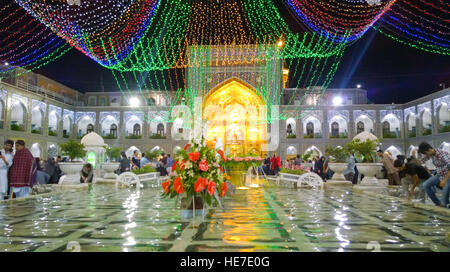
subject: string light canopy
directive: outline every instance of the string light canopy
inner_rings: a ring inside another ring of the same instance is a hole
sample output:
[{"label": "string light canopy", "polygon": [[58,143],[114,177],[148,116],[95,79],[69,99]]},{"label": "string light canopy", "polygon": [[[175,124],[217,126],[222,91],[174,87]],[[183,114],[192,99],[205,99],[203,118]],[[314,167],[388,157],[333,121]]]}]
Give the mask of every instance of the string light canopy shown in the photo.
[{"label": "string light canopy", "polygon": [[428,52],[443,55],[450,55],[450,4],[445,1],[418,0],[418,1],[397,0],[395,4],[385,14],[374,27],[379,32],[396,41],[414,48]]},{"label": "string light canopy", "polygon": [[316,0],[312,1],[308,0],[283,0],[286,5],[291,12],[304,25],[309,29],[318,33],[326,36],[330,33],[340,36],[339,42],[349,43],[355,40],[362,36],[397,0]]},{"label": "string light canopy", "polygon": [[[31,16],[13,1],[7,2],[0,10],[0,45],[0,78],[5,78],[19,75],[31,70],[37,69],[60,57],[69,51],[71,48],[65,41],[53,35],[52,31]],[[20,72],[16,74],[17,67],[21,67]]]},{"label": "string light canopy", "polygon": [[[114,53],[120,59],[128,55],[129,53],[142,36],[154,17],[160,2],[159,0],[121,0],[111,1],[107,0],[87,1],[81,1],[79,5],[71,2],[48,0],[33,0],[29,1],[17,0],[17,2],[31,14],[47,26],[60,37],[64,39],[70,44],[88,56],[101,64],[110,63],[110,62],[105,54],[113,54],[113,47]],[[102,40],[108,41],[107,52],[104,51],[105,47]]]}]

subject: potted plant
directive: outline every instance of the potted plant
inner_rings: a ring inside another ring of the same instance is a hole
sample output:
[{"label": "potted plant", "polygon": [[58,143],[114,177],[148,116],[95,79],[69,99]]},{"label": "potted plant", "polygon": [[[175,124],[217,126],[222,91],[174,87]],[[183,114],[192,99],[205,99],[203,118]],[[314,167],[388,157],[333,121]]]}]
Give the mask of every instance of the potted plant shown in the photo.
[{"label": "potted plant", "polygon": [[329,157],[330,161],[329,165],[330,169],[334,171],[335,173],[333,176],[333,180],[345,180],[343,173],[347,166],[345,162],[347,157],[348,151],[347,147],[333,146],[329,145],[326,149],[326,153]]},{"label": "potted plant", "polygon": [[[212,205],[215,201],[219,202],[225,195],[227,191],[226,179],[229,179],[228,175],[224,173],[221,165],[223,161],[227,161],[222,152],[207,146],[202,139],[202,144],[198,144],[194,142],[187,144],[183,150],[179,152],[173,165],[171,177],[161,184],[164,190],[163,196],[172,198],[181,197],[181,213],[183,218],[187,219],[193,216],[194,210],[204,211],[207,205]],[[218,152],[221,156],[215,156]],[[195,212],[196,216],[199,213]]]},{"label": "potted plant", "polygon": [[102,163],[102,169],[106,172],[104,176],[102,176],[106,179],[115,179],[116,177],[115,173],[113,172],[119,168],[119,162],[117,162],[117,160],[120,156],[122,149],[123,148],[112,146],[110,146],[105,148],[106,150],[106,154],[110,161],[106,163]]},{"label": "potted plant", "polygon": [[379,144],[379,140],[372,140],[368,139],[363,142],[359,139],[355,139],[347,144],[346,148],[358,158],[363,163],[357,163],[357,167],[360,172],[364,174],[364,178],[361,182],[361,184],[366,185],[370,185],[379,184],[375,176],[377,174],[381,171],[382,163],[375,163],[376,157],[376,150]]},{"label": "potted plant", "polygon": [[65,143],[59,144],[63,155],[69,156],[71,162],[67,163],[59,163],[60,169],[67,175],[64,179],[64,183],[80,183],[80,172],[82,169],[84,163],[81,161],[74,162],[75,159],[80,158],[84,158],[86,155],[85,146],[82,144],[74,140],[70,140]]}]

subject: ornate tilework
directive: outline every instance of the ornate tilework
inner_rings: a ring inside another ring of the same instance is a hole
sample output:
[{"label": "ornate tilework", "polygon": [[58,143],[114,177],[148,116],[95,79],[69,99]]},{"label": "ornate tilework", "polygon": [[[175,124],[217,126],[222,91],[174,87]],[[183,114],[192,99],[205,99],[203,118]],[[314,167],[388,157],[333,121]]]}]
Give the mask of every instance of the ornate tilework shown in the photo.
[{"label": "ornate tilework", "polygon": [[116,122],[119,122],[120,118],[120,112],[100,112],[100,115],[99,120],[101,124],[104,120],[106,118],[109,116],[111,116],[115,118]]},{"label": "ornate tilework", "polygon": [[49,113],[53,112],[53,110],[56,114],[58,118],[61,118],[61,114],[62,110],[61,108],[53,105],[49,105]]},{"label": "ornate tilework", "polygon": [[347,110],[329,110],[328,113],[328,122],[330,122],[332,118],[336,116],[341,116],[347,123],[349,120],[349,111]]},{"label": "ornate tilework", "polygon": [[145,118],[144,112],[140,111],[127,111],[129,112],[124,112],[124,124],[125,124],[134,116],[138,117],[140,119],[141,123]]},{"label": "ornate tilework", "polygon": [[14,102],[15,99],[16,100],[20,102],[24,104],[23,105],[27,108],[28,108],[28,98],[26,97],[15,94],[12,94],[12,100],[14,100],[11,102]]},{"label": "ornate tilework", "polygon": [[73,123],[74,117],[74,112],[66,109],[64,109],[63,112],[63,117],[64,119],[67,115],[72,121]]},{"label": "ornate tilework", "polygon": [[382,122],[385,116],[392,114],[401,121],[402,119],[403,121],[402,114],[402,110],[381,110],[380,113],[380,121]]},{"label": "ornate tilework", "polygon": [[450,95],[449,95],[439,98],[433,100],[434,112],[436,113],[438,109],[438,108],[442,103],[446,103],[448,108],[450,108]]},{"label": "ornate tilework", "polygon": [[32,100],[32,109],[36,108],[34,107],[39,107],[39,108],[45,115],[47,105],[46,104],[46,103],[36,100]]},{"label": "ornate tilework", "polygon": [[86,116],[90,117],[93,122],[95,123],[96,121],[96,113],[94,112],[76,112],[75,117],[75,121],[77,124],[80,119],[85,117]]},{"label": "ornate tilework", "polygon": [[316,118],[321,122],[323,122],[323,112],[321,111],[315,110],[313,111],[302,111],[301,113],[302,117],[302,121],[303,121],[309,117],[311,116]]},{"label": "ornate tilework", "polygon": [[373,121],[371,122],[375,122],[376,120],[376,111],[374,110],[354,110],[353,112],[353,116],[354,120],[357,120],[360,116],[364,115],[369,116],[367,117]]},{"label": "ornate tilework", "polygon": [[409,114],[413,114],[413,115],[415,118],[417,114],[416,109],[416,107],[414,106],[412,107],[410,107],[404,110],[404,120],[406,121],[407,118]]},{"label": "ornate tilework", "polygon": [[418,105],[418,110],[417,112],[419,115],[422,114],[423,110],[428,109],[431,113],[431,102],[429,101]]}]

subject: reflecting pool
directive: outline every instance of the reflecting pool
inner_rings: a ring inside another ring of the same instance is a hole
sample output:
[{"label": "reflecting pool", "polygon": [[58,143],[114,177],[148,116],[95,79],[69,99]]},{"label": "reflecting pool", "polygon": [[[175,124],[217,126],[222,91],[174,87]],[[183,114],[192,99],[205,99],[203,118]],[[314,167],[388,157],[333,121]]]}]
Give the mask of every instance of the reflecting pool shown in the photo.
[{"label": "reflecting pool", "polygon": [[426,210],[405,205],[395,200],[387,200],[351,191],[351,188],[328,188],[324,190],[277,188],[253,188],[246,190],[237,190],[235,195],[225,198],[224,208],[211,208],[204,219],[198,218],[187,220],[181,220],[179,207],[174,200],[161,198],[161,188],[149,186],[138,191],[134,189],[118,189],[110,185],[93,185],[90,190],[63,194],[55,194],[13,202],[1,202],[0,207],[0,251],[182,251],[374,251],[450,251],[450,242],[447,237],[450,230],[450,213]]}]

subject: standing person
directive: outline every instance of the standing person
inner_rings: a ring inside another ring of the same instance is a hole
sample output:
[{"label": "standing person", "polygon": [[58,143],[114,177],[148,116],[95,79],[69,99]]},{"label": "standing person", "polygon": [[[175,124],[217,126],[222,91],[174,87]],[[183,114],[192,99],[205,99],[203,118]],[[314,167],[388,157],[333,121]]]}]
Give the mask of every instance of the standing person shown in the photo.
[{"label": "standing person", "polygon": [[[431,176],[428,172],[424,167],[413,162],[404,163],[404,160],[398,158],[394,163],[394,167],[396,167],[400,173],[400,171],[405,173],[405,178],[401,179],[403,191],[413,197],[416,186],[419,187],[419,197],[423,202],[425,199],[425,192],[423,188],[423,182],[431,177]],[[409,190],[409,184],[412,184],[412,186]]]},{"label": "standing person", "polygon": [[10,182],[11,192],[15,194],[17,198],[29,196],[31,190],[30,190],[33,185],[33,181],[37,174],[37,168],[35,160],[33,156],[29,150],[25,146],[25,142],[22,140],[17,140],[15,143],[16,152],[13,159],[13,163],[10,169]]},{"label": "standing person", "polygon": [[392,156],[386,153],[384,153],[381,149],[377,151],[377,155],[381,158],[381,162],[382,162],[387,172],[387,176],[389,181],[389,185],[401,185],[399,175],[397,170],[394,166],[394,160]]},{"label": "standing person", "polygon": [[318,162],[316,164],[319,176],[320,176],[325,182],[326,176],[324,172],[324,166],[325,158],[326,157],[322,156],[318,159]]},{"label": "standing person", "polygon": [[349,181],[352,181],[352,184],[356,184],[355,181],[354,177],[356,173],[355,169],[356,167],[356,162],[355,158],[352,153],[348,152],[348,155],[346,159],[347,167],[343,172],[344,177]]},{"label": "standing person", "polygon": [[93,177],[94,176],[93,169],[92,165],[90,163],[86,163],[88,164],[85,164],[80,172],[80,183],[92,183]]},{"label": "standing person", "polygon": [[125,152],[121,152],[121,158],[118,171],[118,174],[122,174],[121,173],[130,171],[130,167],[131,168],[129,159],[127,157]]},{"label": "standing person", "polygon": [[276,156],[275,153],[271,159],[272,169],[274,175],[276,176],[280,170],[281,166],[281,158],[278,156]]},{"label": "standing person", "polygon": [[162,157],[161,161],[164,167],[166,167],[167,163],[167,160],[168,158],[166,154],[162,153]]},{"label": "standing person", "polygon": [[141,168],[145,167],[149,162],[150,164],[150,160],[147,158],[145,153],[142,153],[142,156],[140,162],[140,166]]},{"label": "standing person", "polygon": [[334,174],[334,171],[330,169],[329,164],[329,158],[327,153],[325,157],[323,157],[323,169],[324,181],[329,180],[331,180]]},{"label": "standing person", "polygon": [[12,148],[14,144],[13,140],[8,140],[4,142],[4,148],[0,150],[0,200],[2,200],[7,196],[8,190],[8,171],[12,164],[13,160]]},{"label": "standing person", "polygon": [[297,155],[295,161],[294,162],[295,166],[300,166],[302,164],[302,160],[300,156],[301,155]]},{"label": "standing person", "polygon": [[133,168],[140,168],[140,165],[139,154],[138,150],[136,150],[133,152],[133,156],[131,161]]},{"label": "standing person", "polygon": [[[449,200],[450,192],[450,181],[449,183],[450,175],[450,155],[446,151],[439,149],[434,148],[429,144],[424,142],[419,145],[419,152],[426,156],[420,161],[423,163],[431,158],[433,164],[436,168],[436,175],[429,178],[425,181],[423,185],[424,189],[427,194],[431,199],[435,205],[450,208]],[[436,187],[440,188],[444,191],[442,191],[441,201],[436,197],[435,190]]]},{"label": "standing person", "polygon": [[168,174],[172,173],[171,172],[171,169],[173,165],[174,161],[173,159],[172,159],[170,154],[168,154],[167,157],[167,161],[166,166]]},{"label": "standing person", "polygon": [[265,157],[264,164],[263,168],[264,170],[266,175],[270,175],[270,157],[267,153]]}]

